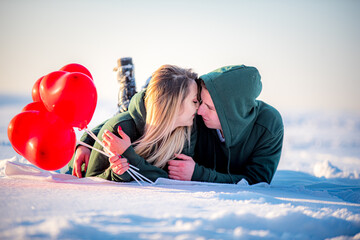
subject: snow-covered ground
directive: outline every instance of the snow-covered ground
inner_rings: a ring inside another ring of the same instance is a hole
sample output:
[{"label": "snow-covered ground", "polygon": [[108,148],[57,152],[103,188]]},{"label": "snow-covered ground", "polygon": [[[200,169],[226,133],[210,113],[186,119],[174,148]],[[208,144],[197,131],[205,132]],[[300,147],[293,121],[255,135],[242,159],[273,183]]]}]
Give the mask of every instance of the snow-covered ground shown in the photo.
[{"label": "snow-covered ground", "polygon": [[[282,111],[285,127],[284,149],[280,165],[271,185],[261,184],[250,186],[223,184],[207,184],[195,182],[180,182],[163,179],[158,180],[155,185],[145,184],[141,187],[136,183],[115,183],[94,178],[78,179],[69,175],[39,170],[14,152],[7,137],[7,126],[10,121],[27,103],[31,102],[31,98],[6,96],[1,95],[0,103],[0,239],[360,239],[360,113],[352,113]],[[90,127],[110,116],[116,111],[116,104],[100,101]]]}]

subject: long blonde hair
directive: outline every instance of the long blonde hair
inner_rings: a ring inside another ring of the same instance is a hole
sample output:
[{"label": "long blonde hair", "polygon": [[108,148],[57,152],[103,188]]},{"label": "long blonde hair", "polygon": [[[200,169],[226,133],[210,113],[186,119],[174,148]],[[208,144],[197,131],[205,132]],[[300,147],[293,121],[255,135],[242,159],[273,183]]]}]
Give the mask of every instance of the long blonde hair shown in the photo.
[{"label": "long blonde hair", "polygon": [[184,147],[186,141],[190,144],[191,127],[178,127],[174,129],[176,120],[180,111],[182,102],[190,92],[190,82],[197,80],[197,74],[188,69],[184,69],[173,65],[163,65],[153,74],[146,91],[145,96],[146,122],[143,136],[134,143],[136,153],[138,154],[154,165],[161,168],[165,166],[168,160],[173,159],[175,154],[180,154]]}]

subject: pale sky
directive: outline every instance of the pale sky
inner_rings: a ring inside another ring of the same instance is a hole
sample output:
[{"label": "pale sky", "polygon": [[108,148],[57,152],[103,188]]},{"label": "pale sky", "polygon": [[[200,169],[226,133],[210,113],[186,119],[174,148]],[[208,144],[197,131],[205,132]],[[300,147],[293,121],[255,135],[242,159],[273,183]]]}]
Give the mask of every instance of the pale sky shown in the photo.
[{"label": "pale sky", "polygon": [[96,0],[0,0],[0,93],[13,93],[31,96],[31,89],[37,79],[72,62],[80,63],[89,69],[93,75],[99,98],[117,101],[118,85],[115,74],[112,70],[118,58],[128,56],[133,58],[138,90],[150,74],[163,64],[173,64],[183,67],[191,68],[201,75],[223,66],[242,64],[257,67],[262,76],[263,90],[259,98],[279,109],[340,110],[360,111],[360,78],[358,72],[360,65],[360,1],[342,0],[307,1],[233,0],[205,1],[187,0],[176,1]]}]

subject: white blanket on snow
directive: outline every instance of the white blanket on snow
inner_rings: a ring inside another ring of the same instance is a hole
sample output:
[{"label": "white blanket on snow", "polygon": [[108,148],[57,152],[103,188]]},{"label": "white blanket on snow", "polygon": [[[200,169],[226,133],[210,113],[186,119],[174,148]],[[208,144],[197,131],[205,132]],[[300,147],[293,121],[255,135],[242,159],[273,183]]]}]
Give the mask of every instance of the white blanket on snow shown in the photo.
[{"label": "white blanket on snow", "polygon": [[[34,180],[45,181],[66,183],[87,184],[114,184],[115,182],[110,181],[95,177],[78,178],[72,175],[68,174],[64,174],[53,171],[48,171],[40,169],[33,165],[19,162],[16,158],[5,161],[3,168],[4,174],[5,176],[13,178]],[[219,183],[193,182],[195,181],[181,181],[163,178],[160,178],[155,181],[154,185],[219,185]],[[239,185],[245,186],[249,184],[241,181],[240,180]],[[142,182],[142,184],[150,185],[150,184]]]}]

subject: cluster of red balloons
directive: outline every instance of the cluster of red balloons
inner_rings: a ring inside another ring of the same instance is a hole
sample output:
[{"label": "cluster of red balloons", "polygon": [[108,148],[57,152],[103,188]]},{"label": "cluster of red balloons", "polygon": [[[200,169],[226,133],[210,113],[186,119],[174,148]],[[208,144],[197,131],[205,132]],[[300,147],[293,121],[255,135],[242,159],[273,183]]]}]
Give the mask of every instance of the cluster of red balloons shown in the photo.
[{"label": "cluster of red balloons", "polygon": [[76,140],[76,136],[73,127],[81,129],[85,128],[91,120],[97,104],[97,92],[90,72],[83,65],[72,63],[63,67],[58,71],[52,72],[42,77],[35,82],[32,91],[32,98],[34,102],[27,105],[23,108],[21,113],[17,114],[11,121],[8,127],[8,137],[15,151],[21,155],[33,164],[44,170],[56,170],[61,168],[69,162],[75,150]]}]

